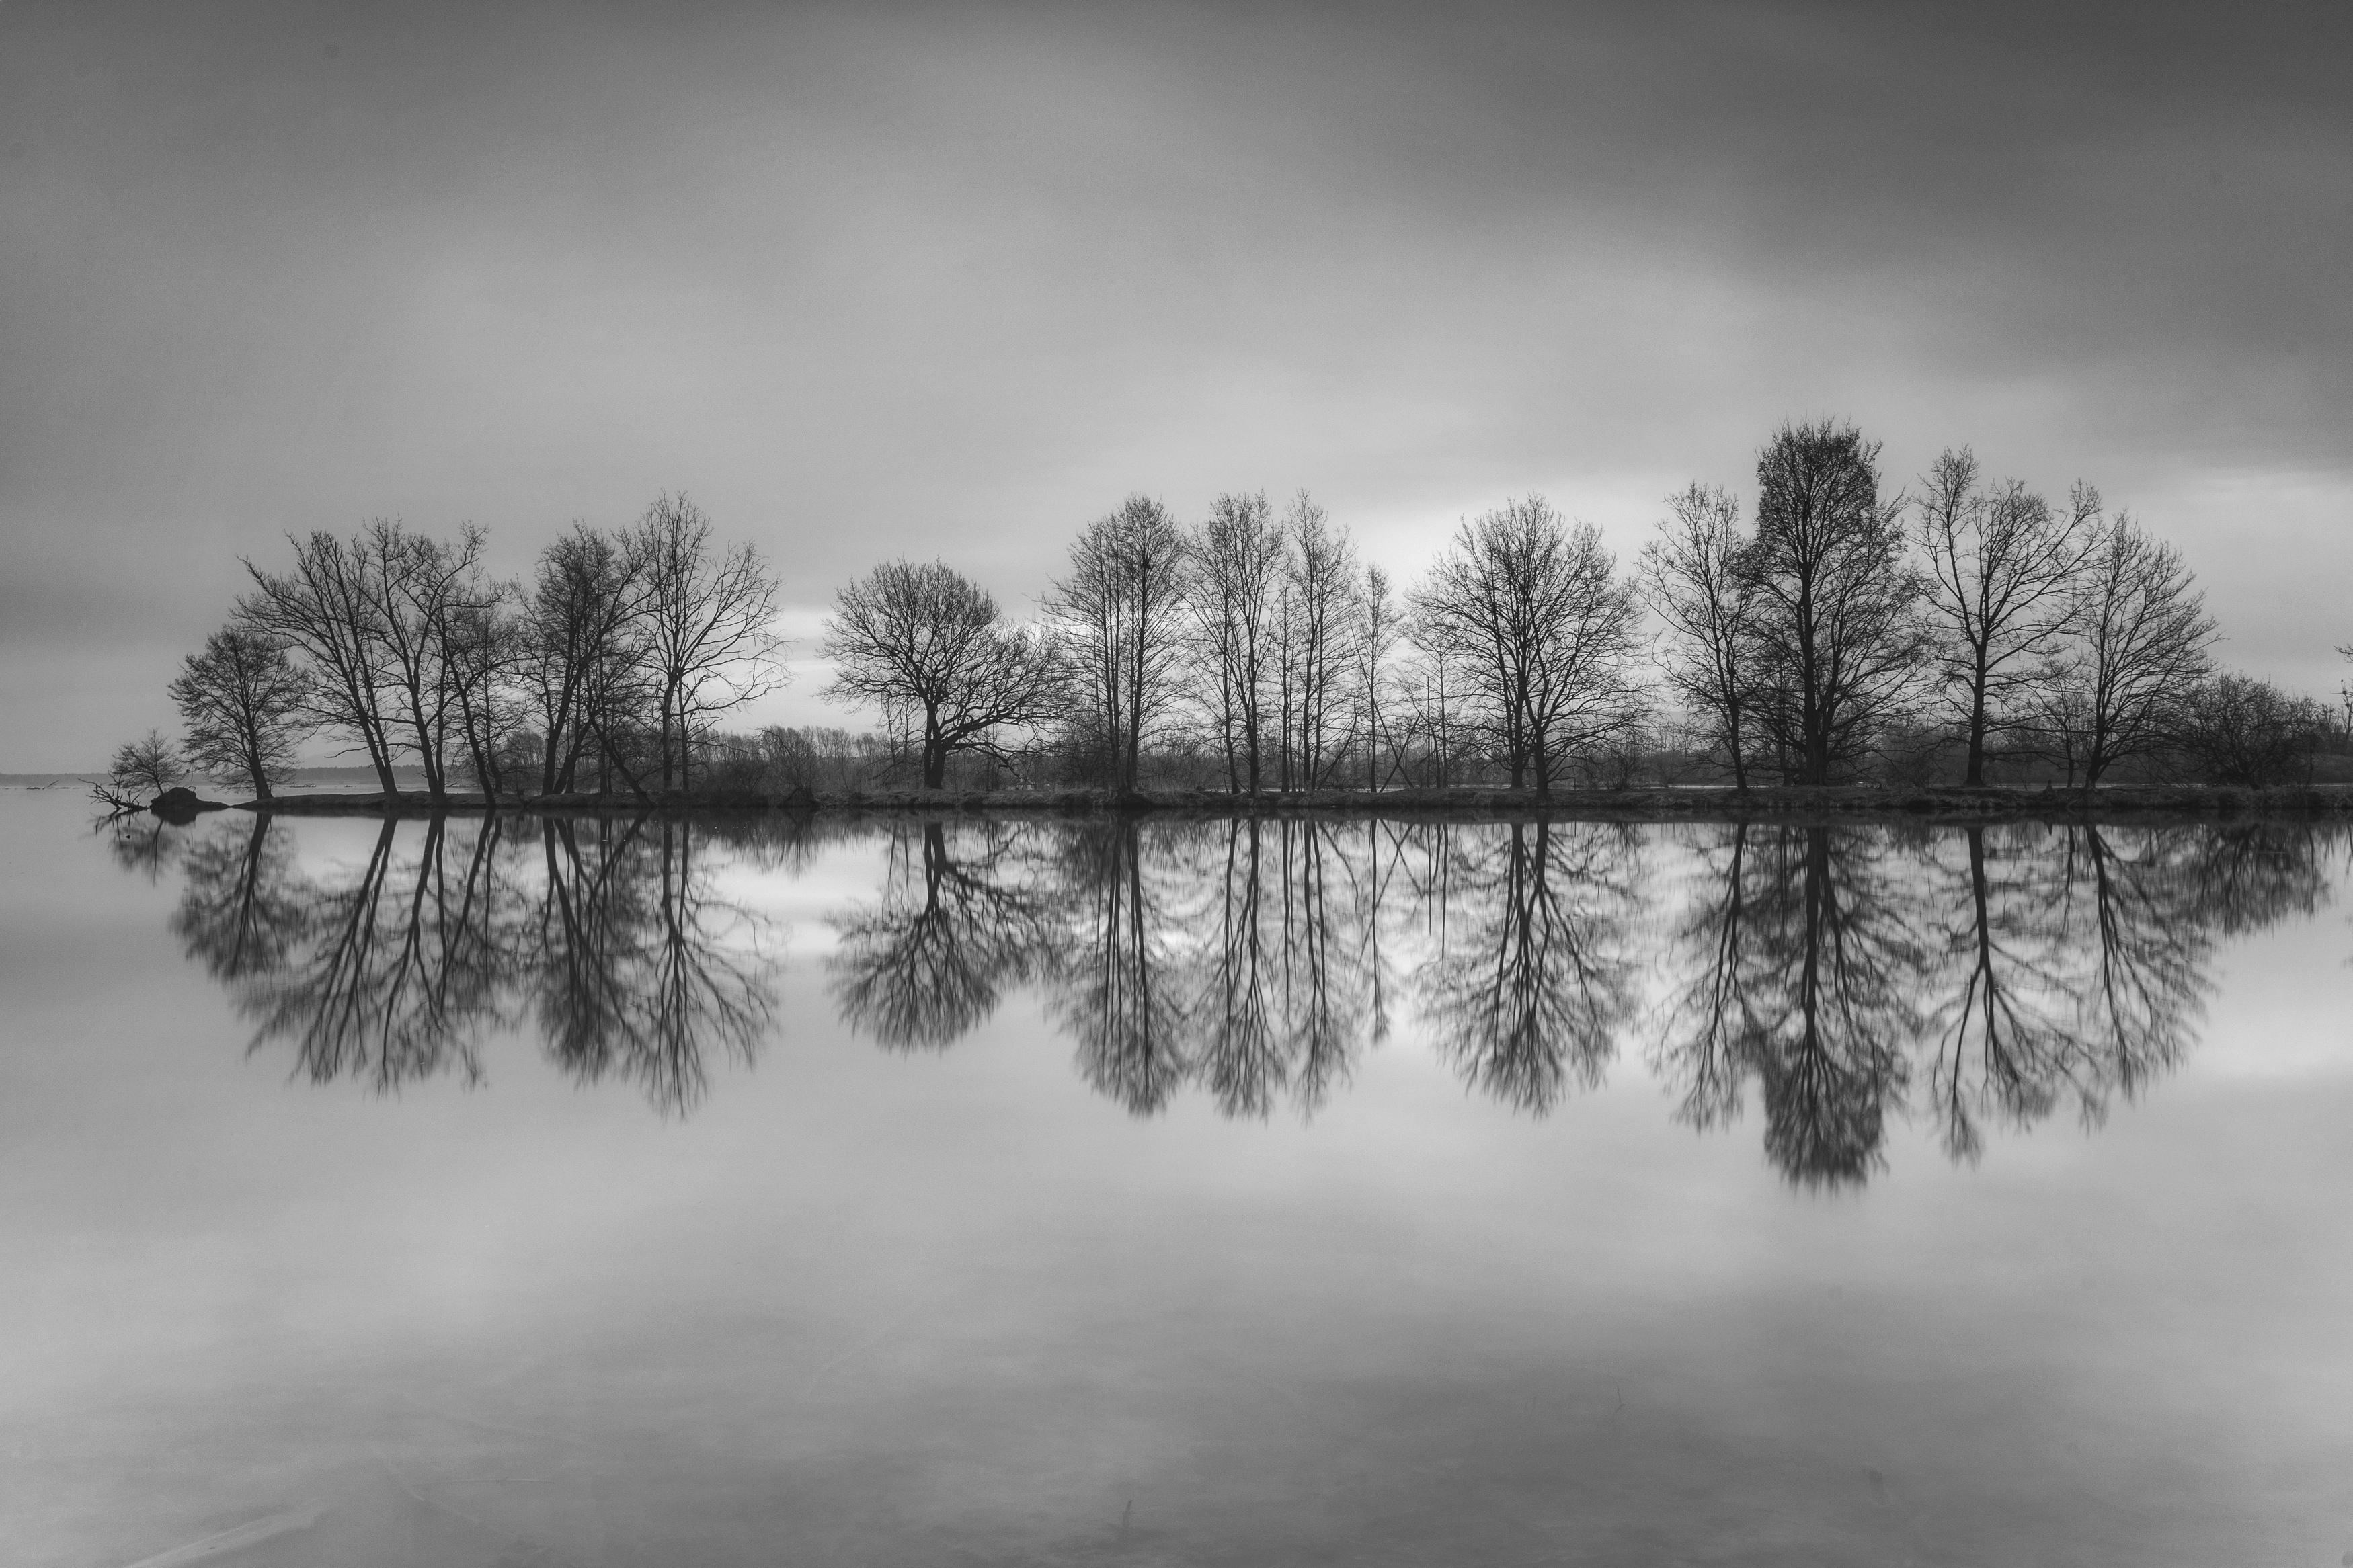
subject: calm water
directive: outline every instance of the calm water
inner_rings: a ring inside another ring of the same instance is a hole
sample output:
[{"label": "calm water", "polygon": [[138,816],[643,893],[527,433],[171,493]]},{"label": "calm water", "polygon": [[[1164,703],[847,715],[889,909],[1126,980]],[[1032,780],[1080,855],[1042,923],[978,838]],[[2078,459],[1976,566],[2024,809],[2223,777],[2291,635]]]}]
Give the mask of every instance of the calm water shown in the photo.
[{"label": "calm water", "polygon": [[2292,832],[1153,825],[793,832],[778,825],[206,823],[108,836],[64,793],[0,795],[0,1558],[62,1568],[117,1568],[204,1541],[237,1564],[1237,1563],[2337,1563],[2353,1546],[2353,984],[2344,839]]}]

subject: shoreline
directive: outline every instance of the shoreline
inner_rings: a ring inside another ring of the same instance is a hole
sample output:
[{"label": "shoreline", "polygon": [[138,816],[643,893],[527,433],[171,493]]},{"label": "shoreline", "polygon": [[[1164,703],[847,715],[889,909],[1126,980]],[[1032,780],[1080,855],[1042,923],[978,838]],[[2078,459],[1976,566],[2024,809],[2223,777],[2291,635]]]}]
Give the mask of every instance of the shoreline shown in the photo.
[{"label": "shoreline", "polygon": [[641,816],[788,816],[1043,818],[1168,816],[1181,819],[1288,816],[1647,822],[1845,821],[1971,822],[2242,819],[2325,820],[2353,815],[2353,785],[2316,785],[2253,789],[2217,786],[2122,785],[2091,790],[2038,786],[1895,789],[1875,786],[1711,786],[1631,789],[1558,789],[1548,794],[1497,788],[1334,790],[1245,795],[1190,790],[1017,789],[768,794],[718,792],[645,797],[585,795],[486,799],[480,794],[450,794],[438,802],[420,794],[312,794],[232,803],[203,802],[199,810],[233,809],[269,815],[417,817],[491,814]]}]

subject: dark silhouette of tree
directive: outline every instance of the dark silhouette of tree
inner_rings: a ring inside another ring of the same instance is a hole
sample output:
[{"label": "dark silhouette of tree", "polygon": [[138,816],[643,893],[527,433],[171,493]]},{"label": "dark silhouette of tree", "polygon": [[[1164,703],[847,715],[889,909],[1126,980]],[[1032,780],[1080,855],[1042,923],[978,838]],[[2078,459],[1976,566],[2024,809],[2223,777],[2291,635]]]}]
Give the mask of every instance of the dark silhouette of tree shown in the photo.
[{"label": "dark silhouette of tree", "polygon": [[1474,718],[1508,769],[1512,785],[1548,792],[1562,760],[1621,735],[1641,712],[1632,674],[1639,619],[1636,604],[1591,524],[1567,525],[1541,497],[1529,497],[1465,523],[1415,595],[1416,638],[1429,654],[1457,664],[1475,698]]},{"label": "dark silhouette of tree", "polygon": [[1264,775],[1270,728],[1264,710],[1271,670],[1280,663],[1277,620],[1283,583],[1287,541],[1284,528],[1273,521],[1265,493],[1219,494],[1192,546],[1192,570],[1186,599],[1193,617],[1197,658],[1212,678],[1214,696],[1206,696],[1230,790],[1258,792]]},{"label": "dark silhouette of tree", "polygon": [[1284,519],[1284,576],[1277,609],[1280,645],[1280,707],[1283,718],[1282,783],[1285,789],[1326,787],[1353,739],[1347,729],[1356,703],[1350,679],[1357,665],[1354,639],[1359,580],[1354,550],[1345,529],[1334,530],[1324,510],[1303,489],[1294,496]]},{"label": "dark silhouette of tree", "polygon": [[2080,768],[2085,786],[2096,786],[2116,763],[2152,754],[2171,742],[2181,706],[2210,670],[2208,652],[2217,632],[2179,552],[2147,536],[2128,515],[2120,515],[2106,529],[2081,571],[2072,614],[2076,631],[2068,669],[2052,688],[2044,721],[2066,760],[2071,784]]},{"label": "dark silhouette of tree", "polygon": [[607,534],[578,523],[542,552],[524,602],[521,676],[529,710],[541,741],[539,789],[543,795],[577,790],[580,768],[593,754],[598,761],[598,790],[609,793],[615,768],[625,765],[634,732],[649,728],[655,703],[642,669],[639,615],[646,587],[636,555]]},{"label": "dark silhouette of tree", "polygon": [[1012,624],[983,589],[940,562],[919,564],[903,560],[886,563],[840,590],[819,650],[836,668],[828,698],[880,708],[892,730],[913,735],[919,743],[923,787],[942,788],[950,755],[963,752],[999,753],[998,732],[1041,726],[1060,709],[1065,683],[1057,644]]},{"label": "dark silhouette of tree", "polygon": [[1440,1055],[1453,1063],[1468,1081],[1514,1106],[1544,1115],[1569,1091],[1599,1086],[1634,1009],[1634,963],[1629,952],[1631,922],[1639,910],[1640,840],[1630,830],[1615,825],[1539,822],[1483,830],[1446,830],[1453,863],[1442,943],[1420,971],[1421,1010]]},{"label": "dark silhouette of tree", "polygon": [[110,763],[107,781],[125,799],[159,795],[187,775],[187,763],[179,751],[158,731],[151,729],[144,736],[118,747]]},{"label": "dark silhouette of tree", "polygon": [[1660,534],[1642,552],[1637,579],[1646,603],[1666,627],[1668,642],[1661,670],[1670,689],[1707,722],[1729,763],[1736,789],[1748,787],[1746,721],[1754,677],[1757,583],[1749,567],[1748,542],[1739,532],[1737,500],[1721,489],[1694,483],[1668,500],[1672,516],[1660,524]]},{"label": "dark silhouette of tree", "polygon": [[963,1037],[994,1013],[1007,989],[1032,978],[1049,949],[1050,902],[1022,845],[1026,836],[994,824],[955,829],[936,821],[901,826],[892,834],[881,898],[833,919],[840,941],[828,963],[831,993],[843,1021],[890,1047],[943,1048]]},{"label": "dark silhouette of tree", "polygon": [[1072,723],[1082,747],[1100,759],[1108,780],[1123,789],[1134,789],[1143,745],[1172,707],[1183,648],[1188,551],[1184,532],[1164,504],[1141,495],[1130,498],[1119,510],[1089,525],[1071,548],[1069,572],[1053,584],[1045,601],[1046,612],[1062,626],[1071,653],[1071,687],[1078,712]]},{"label": "dark silhouette of tree", "polygon": [[1783,426],[1759,454],[1757,538],[1746,563],[1757,590],[1755,706],[1758,717],[1787,760],[1786,774],[1799,784],[1832,783],[1865,755],[1878,729],[1900,710],[1922,668],[1921,637],[1913,609],[1920,586],[1905,565],[1900,500],[1880,500],[1877,444],[1866,442],[1853,427],[1823,422]]},{"label": "dark silhouette of tree", "polygon": [[685,495],[659,497],[628,535],[626,545],[638,589],[638,655],[655,700],[660,787],[687,787],[692,742],[714,716],[773,690],[785,679],[778,658],[783,644],[771,628],[776,614],[776,585],[759,552],[749,542],[722,548],[706,514]]},{"label": "dark silhouette of tree", "polygon": [[168,690],[181,715],[189,759],[196,767],[216,777],[242,782],[262,802],[271,799],[273,784],[285,778],[300,744],[311,731],[308,673],[290,658],[284,643],[246,626],[233,625],[210,634],[202,650],[187,656]]},{"label": "dark silhouette of tree", "polygon": [[360,540],[347,542],[323,530],[301,539],[288,536],[296,552],[292,567],[284,574],[267,573],[248,559],[243,562],[254,589],[237,602],[235,620],[265,638],[302,653],[313,677],[306,694],[309,719],[320,729],[341,733],[365,752],[385,795],[395,794],[394,744],[388,731],[386,706],[387,661],[384,656],[379,563]]},{"label": "dark silhouette of tree", "polygon": [[2315,753],[2328,728],[2327,712],[2312,700],[2292,696],[2274,683],[2259,678],[2224,673],[2202,681],[2185,696],[2175,729],[2176,741],[2205,778],[2216,783],[2256,788],[2308,784],[2313,776]]},{"label": "dark silhouette of tree", "polygon": [[1984,484],[1975,455],[1967,447],[1942,454],[1924,479],[1918,536],[1928,566],[1924,601],[1932,626],[1931,646],[1938,684],[1959,723],[1968,748],[1964,784],[1982,785],[1988,737],[2031,727],[2041,693],[2079,606],[2078,578],[2099,542],[2098,492],[2079,482],[2063,516],[2016,479]]}]

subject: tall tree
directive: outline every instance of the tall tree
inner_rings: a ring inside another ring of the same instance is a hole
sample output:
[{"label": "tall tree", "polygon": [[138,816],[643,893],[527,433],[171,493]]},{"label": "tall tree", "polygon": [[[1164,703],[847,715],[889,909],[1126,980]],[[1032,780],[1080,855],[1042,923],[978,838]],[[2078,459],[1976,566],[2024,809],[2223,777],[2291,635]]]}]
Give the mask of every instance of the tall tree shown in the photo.
[{"label": "tall tree", "polygon": [[1966,784],[1982,785],[1988,738],[2031,723],[2031,696],[2051,679],[2051,666],[2071,626],[2076,579],[2098,541],[2098,491],[2079,482],[2063,516],[2016,479],[1984,483],[1974,454],[1967,447],[1942,454],[1924,478],[1918,536],[1928,567],[1924,600],[1932,626],[1931,647],[1938,685],[1959,721],[1967,743]]},{"label": "tall tree", "polygon": [[987,591],[944,564],[900,561],[886,563],[841,589],[819,649],[837,669],[827,696],[854,703],[873,703],[919,734],[923,786],[934,790],[944,785],[948,758],[956,752],[994,751],[998,731],[1043,724],[1058,709],[1062,688],[1060,659],[1054,642],[1010,623]]},{"label": "tall tree", "polygon": [[639,610],[645,658],[656,694],[660,786],[687,786],[694,734],[715,714],[765,694],[782,683],[781,640],[771,629],[776,612],[776,585],[759,552],[748,542],[726,548],[718,543],[709,517],[683,494],[659,496],[628,535],[628,546],[642,584]]},{"label": "tall tree", "polygon": [[2072,779],[2079,765],[2086,786],[2095,786],[2119,761],[2148,755],[2167,743],[2179,707],[2211,669],[2209,652],[2217,632],[2179,552],[2148,536],[2128,514],[2120,514],[2105,531],[2079,581],[2074,616],[2078,630],[2071,668],[2053,690],[2047,721],[2058,730]]},{"label": "tall tree", "polygon": [[311,731],[310,674],[291,658],[284,643],[250,628],[233,624],[211,634],[200,651],[187,655],[168,690],[182,717],[187,754],[195,765],[216,776],[241,780],[263,802],[272,799],[272,784],[285,777],[301,741]]},{"label": "tall tree", "polygon": [[1720,488],[1693,484],[1668,500],[1671,514],[1641,553],[1638,579],[1644,599],[1668,629],[1663,671],[1670,689],[1711,725],[1729,761],[1736,789],[1748,784],[1744,727],[1749,707],[1759,595],[1747,546],[1739,531],[1739,502]]},{"label": "tall tree", "polygon": [[472,524],[464,525],[454,545],[407,531],[401,523],[379,519],[363,527],[354,545],[364,564],[358,582],[371,600],[367,628],[377,647],[375,664],[388,699],[383,704],[387,736],[401,733],[424,772],[428,794],[438,801],[447,794],[446,766],[454,690],[447,635],[451,616],[468,608],[489,608],[497,591],[483,579],[480,568],[486,534]]},{"label": "tall tree", "polygon": [[[1358,624],[1354,642],[1360,667],[1357,678],[1368,789],[1380,790],[1394,761],[1393,737],[1388,736],[1382,703],[1388,655],[1402,636],[1401,614],[1387,572],[1377,566],[1366,567],[1357,604]],[[1384,741],[1392,742],[1390,756],[1384,758]]]},{"label": "tall tree", "polygon": [[525,602],[524,680],[532,714],[542,738],[540,794],[554,794],[576,788],[578,766],[618,717],[636,662],[632,642],[638,632],[642,581],[632,555],[607,534],[578,523],[542,551]]},{"label": "tall tree", "polygon": [[1456,661],[1474,696],[1481,722],[1509,769],[1512,785],[1548,792],[1563,758],[1623,732],[1640,717],[1631,670],[1639,616],[1631,589],[1620,580],[1594,525],[1567,525],[1541,497],[1530,496],[1466,523],[1414,597],[1418,637],[1431,656]]},{"label": "tall tree", "polygon": [[1272,519],[1264,492],[1220,494],[1212,503],[1210,516],[1195,541],[1188,604],[1193,615],[1200,657],[1215,682],[1215,720],[1219,748],[1226,762],[1229,790],[1256,792],[1260,788],[1268,734],[1263,709],[1271,663],[1276,658],[1274,617],[1283,579],[1286,535]]},{"label": "tall tree", "polygon": [[1163,718],[1173,698],[1182,643],[1187,549],[1182,530],[1164,504],[1138,494],[1114,512],[1089,525],[1072,547],[1069,572],[1052,585],[1044,607],[1068,632],[1082,721],[1112,780],[1122,788],[1135,788],[1144,739]]},{"label": "tall tree", "polygon": [[1921,661],[1920,630],[1913,610],[1920,587],[1905,563],[1901,498],[1883,502],[1879,496],[1878,444],[1865,441],[1853,426],[1820,422],[1784,426],[1759,453],[1757,532],[1752,568],[1758,595],[1757,636],[1760,710],[1797,783],[1829,784],[1869,750],[1875,731],[1909,695]]},{"label": "tall tree", "polygon": [[1289,547],[1285,601],[1291,610],[1286,642],[1286,785],[1313,789],[1325,784],[1347,745],[1346,725],[1355,703],[1349,682],[1356,662],[1351,642],[1356,626],[1354,607],[1356,582],[1354,551],[1345,531],[1333,528],[1326,512],[1303,489],[1295,495],[1283,521]]},{"label": "tall tree", "polygon": [[394,748],[387,720],[389,675],[385,654],[378,563],[363,543],[317,530],[305,538],[289,538],[296,552],[292,568],[282,574],[266,572],[248,559],[244,563],[254,587],[236,603],[235,622],[300,652],[310,665],[314,678],[307,690],[310,716],[320,728],[340,733],[365,753],[385,795],[395,794]]}]

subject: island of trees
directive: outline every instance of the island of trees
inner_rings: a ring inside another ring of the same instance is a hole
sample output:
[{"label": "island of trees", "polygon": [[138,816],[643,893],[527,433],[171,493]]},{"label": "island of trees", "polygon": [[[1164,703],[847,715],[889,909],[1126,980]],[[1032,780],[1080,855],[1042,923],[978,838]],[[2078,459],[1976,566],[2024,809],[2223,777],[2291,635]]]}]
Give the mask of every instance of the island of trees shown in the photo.
[{"label": "island of trees", "polygon": [[1262,491],[1219,495],[1195,526],[1141,494],[1083,528],[1033,617],[1019,618],[946,562],[887,561],[839,589],[817,649],[834,672],[825,696],[866,717],[866,730],[744,726],[741,711],[786,679],[776,576],[754,546],[726,541],[686,496],[663,495],[628,528],[571,527],[515,582],[491,574],[480,529],[437,538],[388,521],[291,539],[286,557],[246,563],[249,586],[169,686],[180,737],[155,731],[119,752],[102,794],[132,805],[197,771],[271,804],[304,747],[338,747],[374,770],[383,804],[817,803],[889,792],[1006,791],[1132,800],[1170,791],[1244,797],[1484,789],[1546,802],[1561,791],[1643,787],[2108,785],[2125,782],[2303,785],[2343,769],[2348,729],[2329,708],[2214,662],[2217,630],[2182,555],[2081,481],[2057,501],[1949,449],[1909,487],[1891,489],[1875,444],[1849,424],[1788,423],[1760,448],[1752,510],[1724,488],[1694,484],[1668,500],[1654,536],[1631,563],[1613,560],[1597,529],[1530,495],[1461,524],[1417,583],[1393,584],[1303,490],[1278,510]]}]

